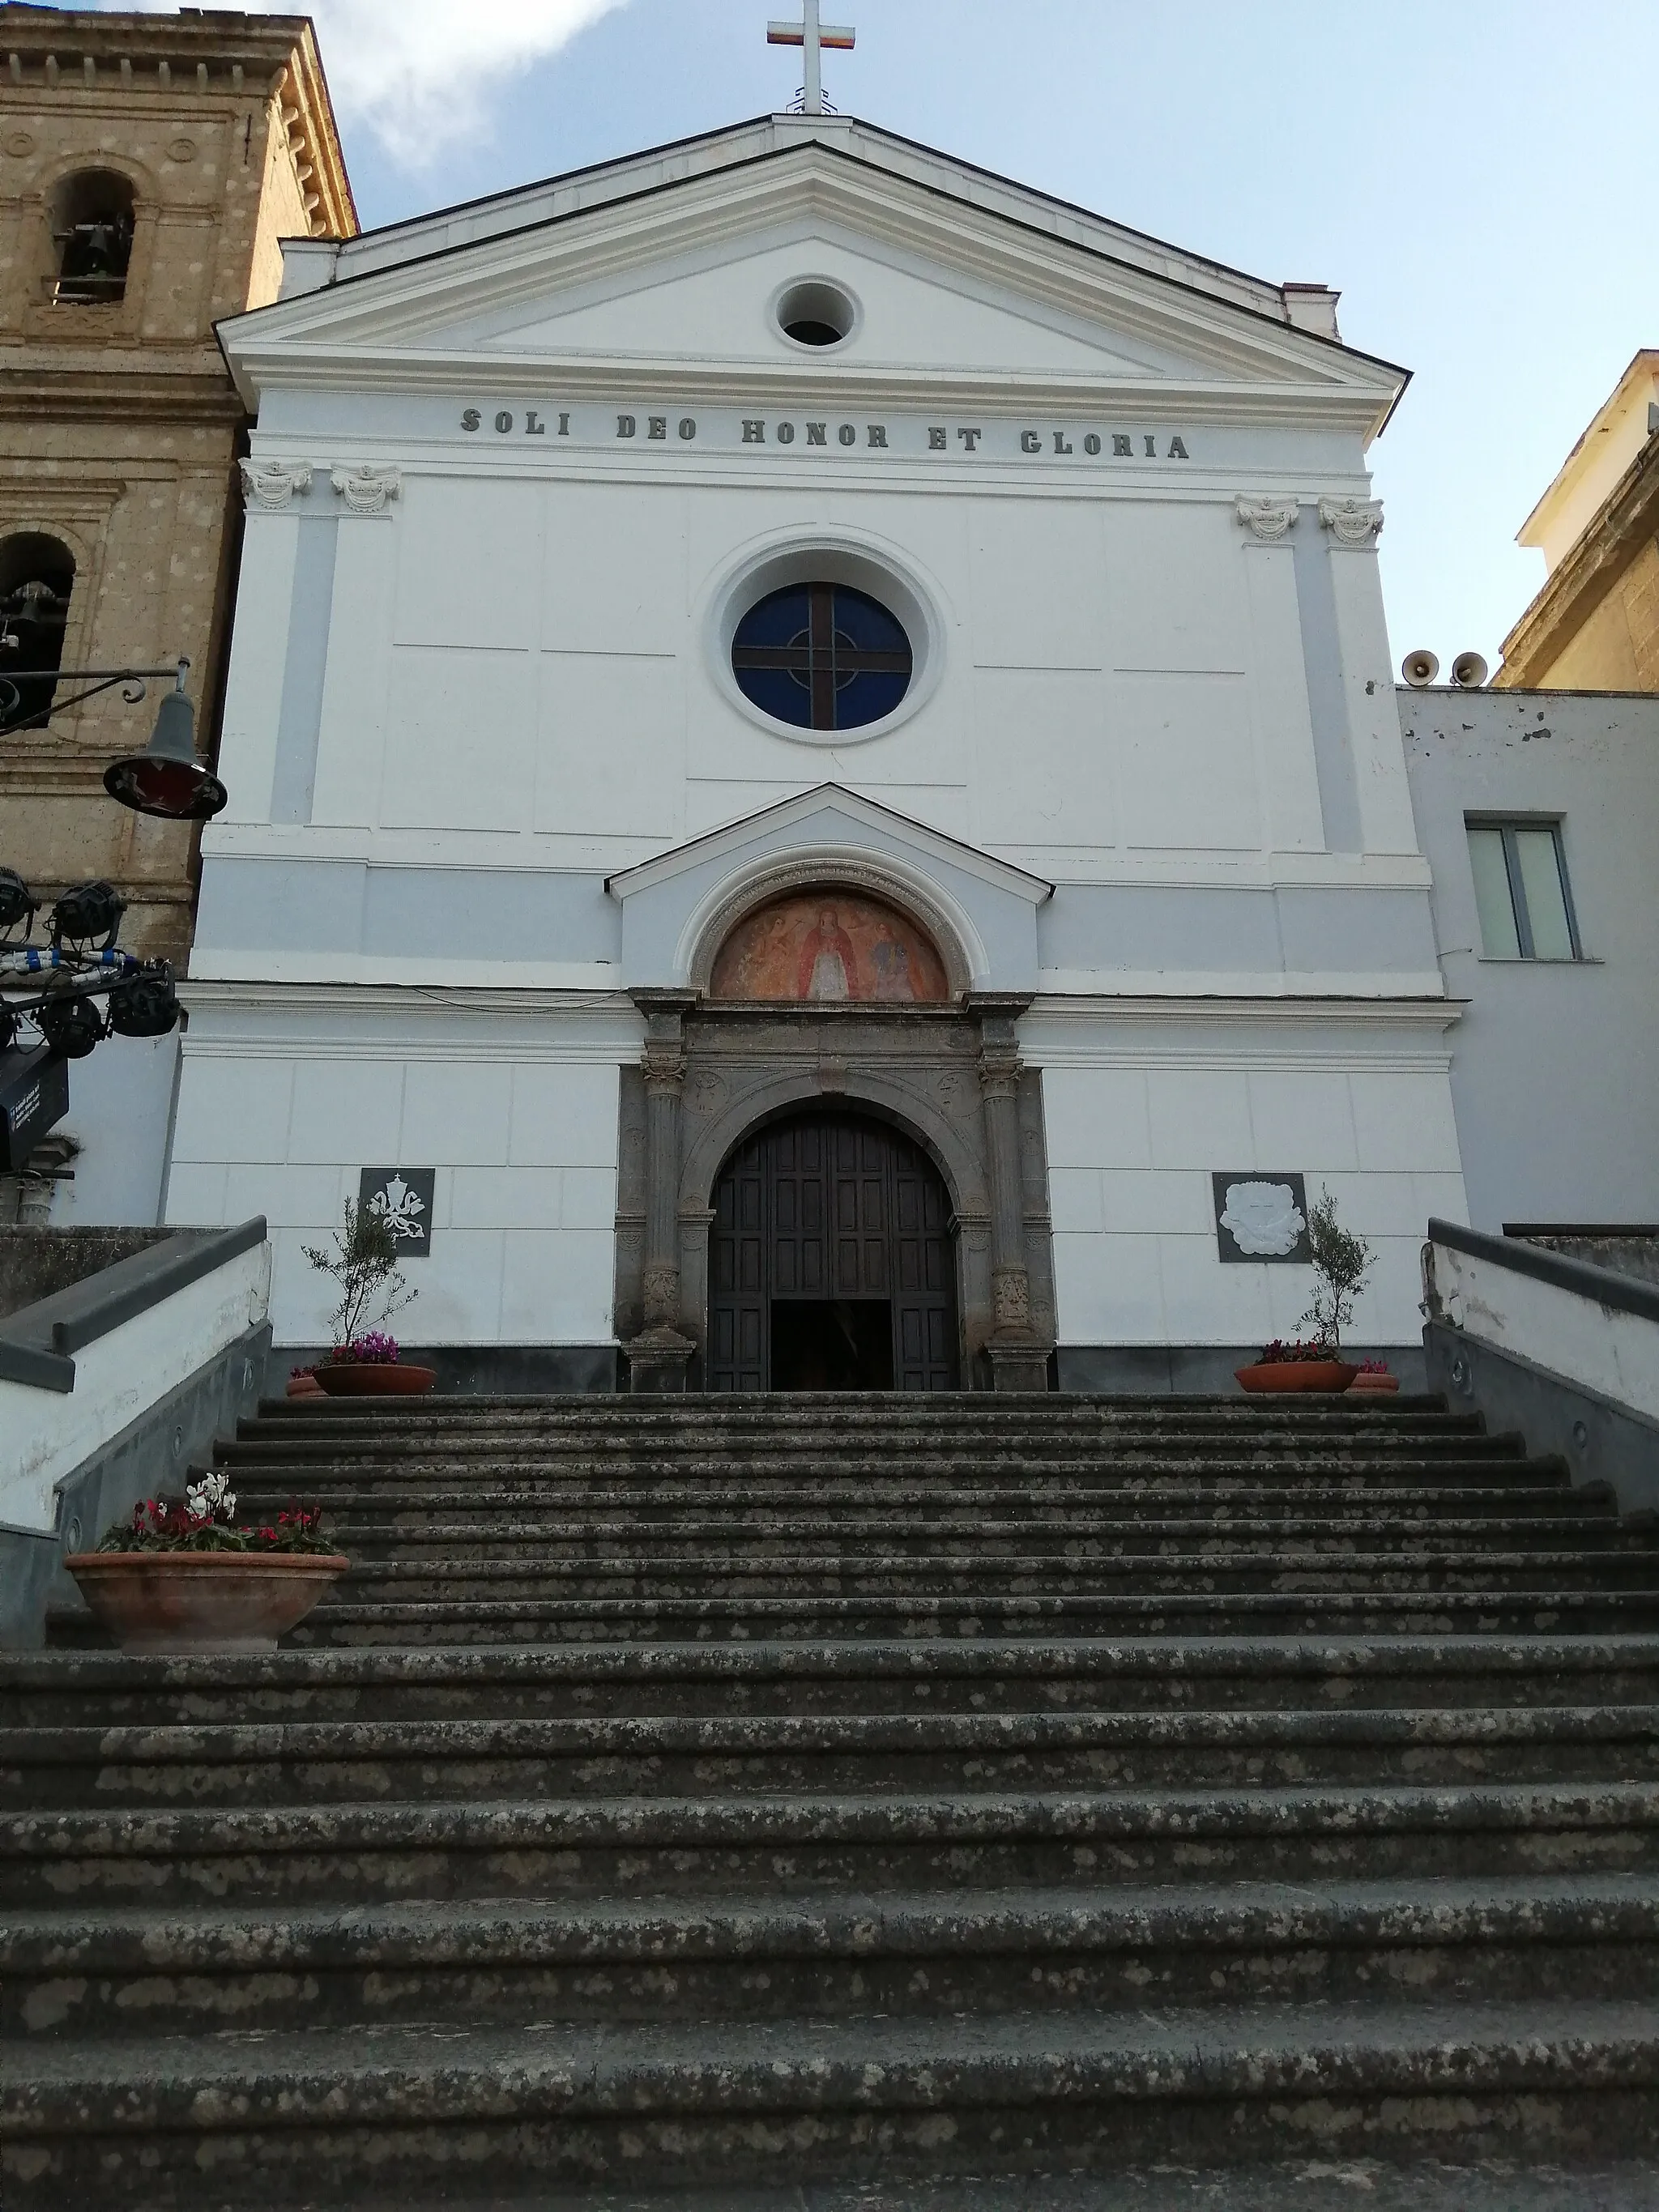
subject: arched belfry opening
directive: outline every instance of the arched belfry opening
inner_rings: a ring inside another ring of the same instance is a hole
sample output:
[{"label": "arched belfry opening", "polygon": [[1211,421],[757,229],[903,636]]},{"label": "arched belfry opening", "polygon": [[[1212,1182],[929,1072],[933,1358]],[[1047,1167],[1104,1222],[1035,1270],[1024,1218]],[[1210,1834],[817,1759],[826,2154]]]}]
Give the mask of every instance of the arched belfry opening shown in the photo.
[{"label": "arched belfry opening", "polygon": [[1028,999],[975,988],[966,940],[943,893],[850,854],[817,868],[801,859],[769,865],[705,912],[690,943],[684,987],[633,991],[647,1026],[641,1064],[622,1079],[616,1315],[634,1390],[1046,1389],[1055,1336],[1041,1077],[1020,1065],[1015,1028]]},{"label": "arched belfry opening", "polygon": [[[68,546],[46,533],[27,531],[0,539],[0,732],[46,726],[57,689],[55,672],[61,666],[76,574],[76,561]],[[15,682],[9,680],[12,672],[33,672]]]},{"label": "arched belfry opening", "polygon": [[955,1219],[944,1177],[926,1147],[911,1133],[855,1106],[823,1103],[775,1118],[749,1132],[726,1159],[714,1186],[709,1234],[708,1331],[703,1365],[710,1390],[952,1390],[960,1385]]}]

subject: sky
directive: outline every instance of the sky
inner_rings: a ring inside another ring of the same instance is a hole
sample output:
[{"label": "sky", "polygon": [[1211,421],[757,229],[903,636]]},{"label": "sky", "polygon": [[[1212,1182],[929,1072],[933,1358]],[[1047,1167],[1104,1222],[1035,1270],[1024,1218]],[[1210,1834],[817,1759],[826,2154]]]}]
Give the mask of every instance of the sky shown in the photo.
[{"label": "sky", "polygon": [[[1260,276],[1334,284],[1348,342],[1414,371],[1411,389],[1370,459],[1386,517],[1380,550],[1395,655],[1426,645],[1443,661],[1471,646],[1496,665],[1501,640],[1544,578],[1541,555],[1515,546],[1515,532],[1638,348],[1659,343],[1659,207],[1652,193],[1652,76],[1659,15],[1650,0],[824,0],[824,19],[855,23],[857,51],[825,58],[825,90],[839,108]],[[799,53],[765,45],[768,13],[795,14],[797,0],[313,0],[320,41],[366,227],[784,106],[799,84]]]}]

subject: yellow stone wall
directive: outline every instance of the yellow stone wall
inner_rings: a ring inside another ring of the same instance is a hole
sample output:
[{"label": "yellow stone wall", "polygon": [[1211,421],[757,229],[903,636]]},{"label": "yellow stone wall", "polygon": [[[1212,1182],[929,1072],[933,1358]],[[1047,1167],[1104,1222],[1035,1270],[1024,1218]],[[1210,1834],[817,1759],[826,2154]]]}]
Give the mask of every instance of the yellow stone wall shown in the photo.
[{"label": "yellow stone wall", "polygon": [[1559,653],[1530,674],[1530,681],[1541,688],[1659,693],[1659,546],[1650,542]]},{"label": "yellow stone wall", "polygon": [[[309,23],[301,18],[210,14],[191,18],[0,9],[0,538],[40,530],[67,544],[77,565],[63,662],[66,668],[189,660],[199,738],[211,750],[240,511],[236,465],[247,424],[212,334],[216,319],[276,296],[283,235],[349,234],[356,225]],[[112,878],[132,902],[122,942],[181,962],[189,946],[196,832],[133,815],[106,799],[100,779],[109,757],[148,742],[158,689],[134,708],[114,694],[53,717],[47,729],[0,738],[0,858],[46,896],[94,875]],[[126,295],[118,304],[57,305],[51,204],[63,179],[87,168],[114,169],[131,180],[137,209]]]}]

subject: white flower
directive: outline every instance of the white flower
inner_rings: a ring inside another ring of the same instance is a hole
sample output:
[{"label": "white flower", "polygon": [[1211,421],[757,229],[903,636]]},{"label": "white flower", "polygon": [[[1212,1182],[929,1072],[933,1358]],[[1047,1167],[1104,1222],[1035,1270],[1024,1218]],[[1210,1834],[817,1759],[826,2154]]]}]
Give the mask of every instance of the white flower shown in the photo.
[{"label": "white flower", "polygon": [[186,1490],[185,1504],[191,1514],[199,1518],[210,1518],[222,1516],[227,1521],[234,1519],[236,1503],[235,1494],[229,1489],[227,1478],[222,1473],[214,1472],[204,1475]]}]

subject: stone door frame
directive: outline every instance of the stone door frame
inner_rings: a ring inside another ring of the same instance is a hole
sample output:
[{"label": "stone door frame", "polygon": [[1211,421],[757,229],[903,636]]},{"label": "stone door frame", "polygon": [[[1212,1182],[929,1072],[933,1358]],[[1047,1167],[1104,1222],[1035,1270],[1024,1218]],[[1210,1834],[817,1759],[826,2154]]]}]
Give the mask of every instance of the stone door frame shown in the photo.
[{"label": "stone door frame", "polygon": [[708,1252],[714,1188],[727,1157],[755,1127],[805,1104],[842,1104],[892,1121],[924,1148],[943,1176],[955,1217],[962,1376],[968,1387],[1046,1390],[1056,1329],[1041,1073],[1021,1066],[1014,1032],[1030,998],[966,991],[949,1007],[713,1003],[696,989],[633,992],[647,1028],[641,1065],[622,1074],[615,1312],[633,1391],[675,1391],[700,1386],[708,1328]]}]

